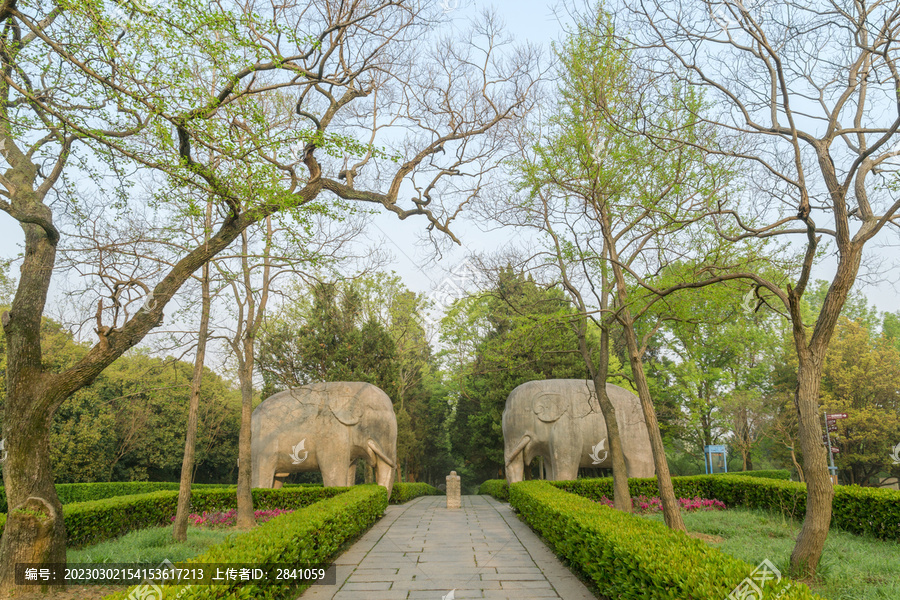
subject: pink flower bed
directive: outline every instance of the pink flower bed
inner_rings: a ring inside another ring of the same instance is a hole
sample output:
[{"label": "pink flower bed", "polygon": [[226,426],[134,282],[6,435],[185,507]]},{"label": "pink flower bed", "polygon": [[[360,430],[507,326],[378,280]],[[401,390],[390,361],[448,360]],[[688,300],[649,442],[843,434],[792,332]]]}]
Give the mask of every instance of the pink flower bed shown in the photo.
[{"label": "pink flower bed", "polygon": [[[702,499],[698,496],[691,498],[679,498],[680,509],[690,512],[701,510],[709,511],[724,510],[726,507],[724,503],[716,499]],[[632,497],[632,507],[635,512],[642,514],[656,513],[662,511],[662,504],[660,498],[656,497],[648,498],[645,496]],[[613,508],[614,502],[604,495],[599,502]]]},{"label": "pink flower bed", "polygon": [[[218,511],[210,512],[205,512],[201,515],[193,513],[188,516],[189,522],[196,526],[203,526],[212,528],[221,527],[229,527],[234,525],[236,520],[236,510],[232,509],[225,512]],[[258,523],[263,523],[280,515],[292,513],[292,510],[277,509],[273,510],[256,510],[254,514]],[[170,520],[172,521],[176,520],[174,516]]]}]

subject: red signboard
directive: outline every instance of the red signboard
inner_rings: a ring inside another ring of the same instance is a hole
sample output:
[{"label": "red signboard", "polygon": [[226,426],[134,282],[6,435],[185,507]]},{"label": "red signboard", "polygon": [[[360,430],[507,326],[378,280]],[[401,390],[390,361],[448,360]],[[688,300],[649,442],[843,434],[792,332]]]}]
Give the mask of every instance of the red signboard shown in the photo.
[{"label": "red signboard", "polygon": [[827,428],[829,432],[837,432],[838,430],[836,424],[833,423],[835,422],[829,422],[828,426]]},{"label": "red signboard", "polygon": [[839,451],[839,449],[834,447],[832,447],[831,450],[832,453],[838,453]]},{"label": "red signboard", "polygon": [[827,414],[825,419],[831,420],[840,419],[844,419],[848,418],[848,417],[847,413],[835,413],[831,414]]}]

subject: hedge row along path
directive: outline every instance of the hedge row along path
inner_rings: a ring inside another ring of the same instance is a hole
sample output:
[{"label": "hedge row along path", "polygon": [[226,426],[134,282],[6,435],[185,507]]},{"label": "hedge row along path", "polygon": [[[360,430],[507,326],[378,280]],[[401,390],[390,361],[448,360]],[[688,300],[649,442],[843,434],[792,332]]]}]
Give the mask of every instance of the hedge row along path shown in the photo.
[{"label": "hedge row along path", "polygon": [[517,518],[510,507],[488,496],[463,496],[461,509],[447,510],[445,497],[419,497],[407,504],[387,507],[384,517],[348,550],[334,561],[337,571],[337,586],[312,586],[301,595],[301,600],[394,600],[419,599],[438,600],[455,590],[451,598],[594,600],[594,596],[559,560],[531,529]]}]

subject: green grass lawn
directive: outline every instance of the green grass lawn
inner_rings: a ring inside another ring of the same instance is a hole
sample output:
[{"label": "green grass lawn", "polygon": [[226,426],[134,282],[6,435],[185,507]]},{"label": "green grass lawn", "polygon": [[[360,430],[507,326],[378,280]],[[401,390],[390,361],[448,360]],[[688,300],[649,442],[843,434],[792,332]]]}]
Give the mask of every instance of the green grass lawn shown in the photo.
[{"label": "green grass lawn", "polygon": [[[805,581],[816,593],[830,600],[900,600],[900,543],[877,540],[832,529],[829,535],[815,581]],[[688,531],[722,537],[725,541],[709,543],[734,557],[755,565],[767,558],[785,574],[788,568],[790,555],[801,524],[781,516],[760,511],[739,509],[720,511],[682,513]],[[663,521],[661,513],[645,517]]]},{"label": "green grass lawn", "polygon": [[158,564],[166,559],[176,562],[196,556],[211,546],[224,542],[229,535],[235,535],[234,531],[227,529],[212,529],[193,527],[188,528],[186,542],[174,542],[172,538],[172,526],[165,526],[130,532],[122,537],[78,550],[67,550],[67,563],[147,563]]}]

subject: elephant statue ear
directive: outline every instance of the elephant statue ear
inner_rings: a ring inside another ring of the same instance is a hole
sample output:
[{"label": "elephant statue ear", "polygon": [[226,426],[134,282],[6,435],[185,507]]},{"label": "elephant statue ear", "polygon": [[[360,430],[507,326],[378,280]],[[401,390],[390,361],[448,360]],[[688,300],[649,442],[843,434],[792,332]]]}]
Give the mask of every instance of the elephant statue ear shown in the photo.
[{"label": "elephant statue ear", "polygon": [[541,421],[549,423],[557,420],[568,410],[568,400],[563,394],[555,393],[541,393],[535,399],[533,405],[533,410],[536,415]]},{"label": "elephant statue ear", "polygon": [[355,425],[360,421],[363,411],[362,403],[358,397],[349,393],[347,394],[333,394],[329,396],[327,403],[330,409],[340,423],[350,426]]}]

